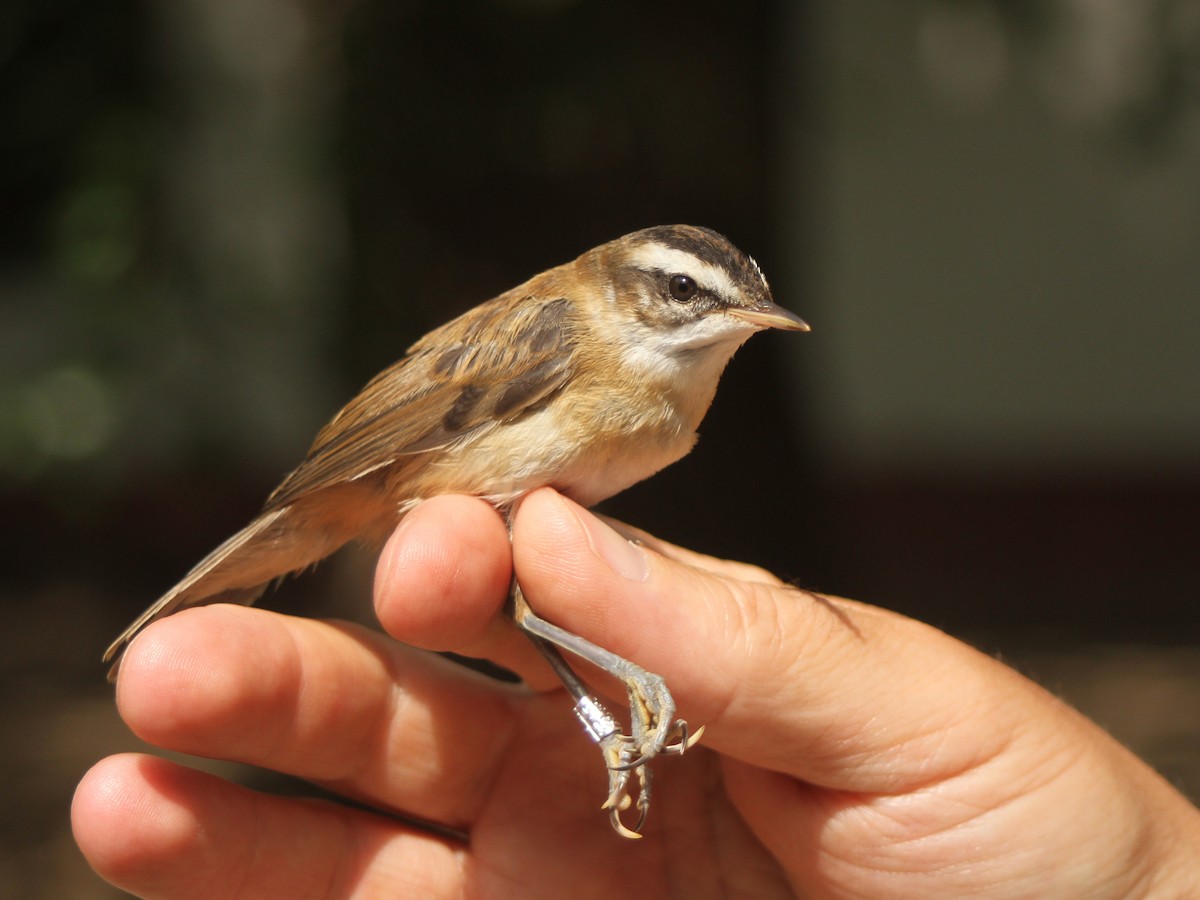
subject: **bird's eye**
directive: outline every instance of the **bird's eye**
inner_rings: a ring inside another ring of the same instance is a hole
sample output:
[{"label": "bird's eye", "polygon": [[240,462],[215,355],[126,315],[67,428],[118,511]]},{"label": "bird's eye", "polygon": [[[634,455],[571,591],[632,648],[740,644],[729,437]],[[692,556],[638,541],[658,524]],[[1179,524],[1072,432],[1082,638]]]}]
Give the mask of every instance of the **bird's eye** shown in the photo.
[{"label": "bird's eye", "polygon": [[669,279],[668,288],[671,297],[676,301],[685,302],[690,300],[697,294],[699,289],[696,283],[691,277],[681,274],[675,274]]}]

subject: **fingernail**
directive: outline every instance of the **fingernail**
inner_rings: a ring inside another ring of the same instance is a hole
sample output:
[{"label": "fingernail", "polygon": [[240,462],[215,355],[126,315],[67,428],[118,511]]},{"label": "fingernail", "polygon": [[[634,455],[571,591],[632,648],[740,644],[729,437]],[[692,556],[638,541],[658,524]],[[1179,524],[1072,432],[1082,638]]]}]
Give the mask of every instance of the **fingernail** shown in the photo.
[{"label": "fingernail", "polygon": [[593,553],[619,574],[628,579],[636,581],[646,581],[650,573],[650,567],[644,548],[628,540],[599,519],[585,511],[577,511],[577,507],[571,506],[572,511],[584,530]]}]

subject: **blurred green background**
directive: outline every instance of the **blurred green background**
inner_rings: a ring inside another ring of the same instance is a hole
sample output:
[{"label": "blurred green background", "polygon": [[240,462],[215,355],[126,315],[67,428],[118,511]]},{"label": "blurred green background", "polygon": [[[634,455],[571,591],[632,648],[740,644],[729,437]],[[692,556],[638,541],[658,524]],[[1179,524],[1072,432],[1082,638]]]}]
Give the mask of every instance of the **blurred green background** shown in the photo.
[{"label": "blurred green background", "polygon": [[[1200,2],[1088,3],[1071,0],[648,4],[575,0],[305,4],[287,0],[182,0],[169,4],[9,0],[0,18],[0,499],[4,512],[0,718],[0,896],[112,897],[74,850],[65,816],[74,782],[100,755],[137,746],[116,717],[98,656],[117,631],[219,541],[246,522],[331,413],[426,330],[550,265],[639,226],[682,221],[720,229],[764,265],[780,302],[814,324],[813,334],[758,336],[732,364],[692,456],[604,508],[680,544],[764,565],[807,586],[901,609],[998,653],[1090,713],[1194,796],[1200,787],[1200,93]],[[349,558],[285,586],[269,603],[318,615],[367,615],[369,560]]]}]

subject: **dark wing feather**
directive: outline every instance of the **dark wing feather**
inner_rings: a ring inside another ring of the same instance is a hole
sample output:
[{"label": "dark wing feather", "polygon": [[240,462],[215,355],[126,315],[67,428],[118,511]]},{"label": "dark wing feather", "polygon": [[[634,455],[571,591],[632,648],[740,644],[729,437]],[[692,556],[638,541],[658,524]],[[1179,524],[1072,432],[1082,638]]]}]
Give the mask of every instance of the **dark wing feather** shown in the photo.
[{"label": "dark wing feather", "polygon": [[354,480],[406,457],[444,447],[538,407],[570,379],[576,346],[572,304],[565,297],[541,302],[531,295],[527,286],[501,296],[444,325],[413,345],[405,357],[373,379],[318,435],[304,462],[285,479],[268,500],[266,510],[283,507],[305,494],[341,482]]}]

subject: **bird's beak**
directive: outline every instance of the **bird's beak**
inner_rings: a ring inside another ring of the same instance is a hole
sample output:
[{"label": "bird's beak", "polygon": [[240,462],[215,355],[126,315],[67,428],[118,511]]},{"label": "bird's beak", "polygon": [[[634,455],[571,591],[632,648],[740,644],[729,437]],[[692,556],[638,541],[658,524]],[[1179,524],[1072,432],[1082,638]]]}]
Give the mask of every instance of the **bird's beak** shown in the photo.
[{"label": "bird's beak", "polygon": [[727,309],[728,313],[748,323],[760,328],[771,328],[789,331],[807,331],[811,330],[809,325],[793,313],[773,303],[769,302],[754,308],[733,308]]}]

